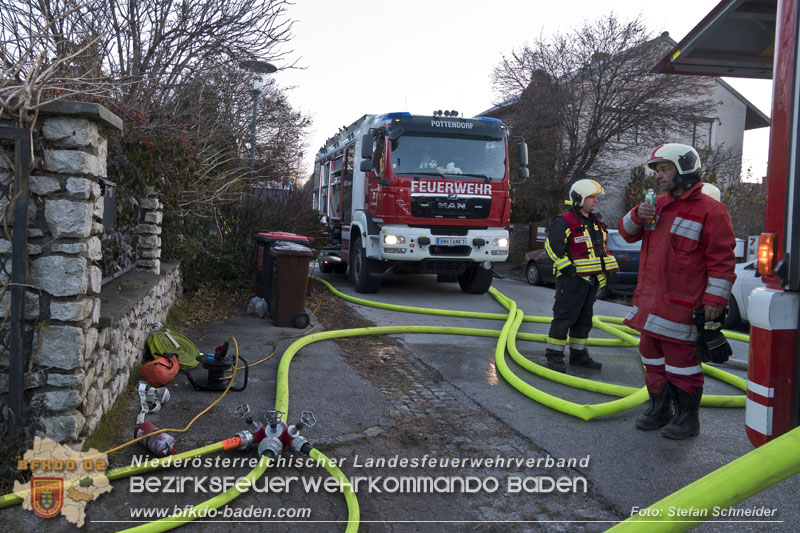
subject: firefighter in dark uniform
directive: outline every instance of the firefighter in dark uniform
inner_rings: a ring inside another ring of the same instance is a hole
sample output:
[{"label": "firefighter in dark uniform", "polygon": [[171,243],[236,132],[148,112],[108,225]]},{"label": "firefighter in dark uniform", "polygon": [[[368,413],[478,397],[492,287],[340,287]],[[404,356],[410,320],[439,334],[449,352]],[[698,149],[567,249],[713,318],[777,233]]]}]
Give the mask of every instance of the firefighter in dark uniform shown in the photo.
[{"label": "firefighter in dark uniform", "polygon": [[547,339],[546,355],[548,368],[561,372],[566,372],[564,353],[568,342],[570,347],[569,364],[596,369],[601,369],[601,363],[590,358],[587,348],[588,335],[592,327],[593,307],[598,289],[606,285],[606,274],[618,270],[618,264],[606,247],[607,231],[605,226],[593,212],[598,204],[598,196],[605,191],[595,180],[583,179],[574,183],[569,191],[571,208],[553,219],[544,248],[555,265],[556,289],[553,318]]}]

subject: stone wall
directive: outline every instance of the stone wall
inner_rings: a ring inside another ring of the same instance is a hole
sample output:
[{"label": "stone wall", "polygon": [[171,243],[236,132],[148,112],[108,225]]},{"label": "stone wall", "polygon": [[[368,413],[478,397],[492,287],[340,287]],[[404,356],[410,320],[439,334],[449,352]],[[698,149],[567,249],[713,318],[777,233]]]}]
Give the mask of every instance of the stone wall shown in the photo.
[{"label": "stone wall", "polygon": [[170,308],[182,293],[182,281],[179,264],[163,264],[161,273],[133,271],[123,275],[104,285],[100,294],[101,308],[97,340],[93,353],[84,362],[82,369],[81,403],[74,413],[57,415],[47,419],[47,435],[56,440],[72,440],[85,438],[94,430],[103,414],[107,412],[119,395],[127,386],[132,365],[142,359],[143,351],[151,324],[164,321]]},{"label": "stone wall", "polygon": [[[101,240],[104,203],[98,178],[106,176],[107,141],[103,134],[111,128],[121,129],[121,121],[100,105],[61,103],[42,113],[34,133],[34,167],[29,181],[28,246],[29,271],[25,307],[29,350],[33,352],[30,368],[28,358],[24,361],[27,377],[25,403],[38,431],[60,442],[77,442],[90,433],[127,383],[131,366],[141,353],[149,323],[162,320],[181,292],[180,269],[173,265],[162,276],[158,247],[147,246],[150,262],[142,264],[148,271],[129,275],[150,275],[149,290],[140,294],[140,300],[109,315],[104,310],[102,276],[99,266],[102,257]],[[160,231],[161,211],[157,209],[140,222],[148,235],[156,236]],[[4,367],[0,372],[0,394],[6,394],[9,385]],[[0,239],[0,253],[8,253],[13,244]],[[0,355],[0,368],[8,365],[8,355]],[[156,198],[144,198],[143,202],[159,205]],[[6,298],[0,305],[4,314],[9,304]],[[113,282],[124,283],[126,274]]]}]

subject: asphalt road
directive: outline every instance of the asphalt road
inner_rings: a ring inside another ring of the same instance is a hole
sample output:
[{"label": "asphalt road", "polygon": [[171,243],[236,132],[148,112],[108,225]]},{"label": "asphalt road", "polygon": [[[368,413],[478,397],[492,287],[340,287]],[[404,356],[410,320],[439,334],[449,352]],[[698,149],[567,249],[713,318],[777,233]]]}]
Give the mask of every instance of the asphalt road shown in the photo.
[{"label": "asphalt road", "polygon": [[[745,433],[745,413],[743,408],[701,408],[701,435],[687,441],[674,441],[661,437],[658,431],[646,432],[634,429],[634,420],[645,408],[644,404],[632,410],[586,422],[536,403],[509,386],[495,371],[494,354],[495,340],[489,338],[410,334],[397,337],[405,348],[440,374],[444,379],[498,419],[554,457],[591,457],[588,467],[581,470],[599,493],[626,517],[634,507],[645,507],[752,450]],[[469,295],[461,292],[457,283],[437,283],[434,276],[396,276],[387,278],[376,295],[358,295],[341,275],[322,275],[325,279],[347,294],[400,305],[474,311],[503,312],[502,307],[489,295]],[[737,507],[775,509],[772,521],[703,524],[698,531],[796,531],[800,512],[796,506],[800,496],[800,477],[795,476],[752,497]],[[569,368],[574,374],[592,379],[638,387],[645,383],[636,348],[609,348],[591,347],[592,355],[603,363],[602,371]],[[359,313],[377,325],[420,324],[500,329],[501,322],[403,313],[356,306]],[[520,280],[506,278],[493,282],[495,288],[515,301],[526,315],[551,316],[553,288],[531,286]],[[610,399],[601,395],[567,387],[544,380],[515,365],[509,358],[507,363],[520,378],[542,390],[578,403],[596,403]],[[747,343],[733,342],[733,365],[723,365],[727,370],[746,379]],[[624,317],[630,307],[600,300],[595,307],[595,314]],[[519,342],[518,349],[534,362],[544,363],[544,344]],[[705,391],[714,394],[742,394],[732,386],[707,377]],[[546,325],[524,324],[521,330],[546,333]],[[593,329],[592,336],[605,337],[603,332]]]},{"label": "asphalt road", "polygon": [[[634,507],[645,507],[753,449],[744,434],[744,409],[701,409],[701,436],[681,443],[634,429],[634,420],[645,407],[585,422],[543,406],[515,391],[494,369],[495,338],[416,334],[356,339],[352,344],[324,341],[308,345],[294,358],[288,375],[290,398],[288,420],[295,423],[303,409],[313,410],[319,424],[302,432],[326,455],[342,462],[342,469],[350,479],[427,479],[469,476],[483,480],[498,479],[501,490],[436,492],[374,490],[363,486],[358,493],[362,532],[472,532],[602,531],[630,514]],[[203,324],[185,333],[205,353],[230,336],[237,338],[240,355],[253,364],[277,348],[275,356],[251,369],[246,390],[228,394],[185,433],[174,434],[183,452],[232,436],[245,426],[230,415],[241,403],[249,403],[258,419],[275,403],[275,376],[285,349],[304,332],[280,327],[243,312],[229,319]],[[216,464],[167,469],[113,483],[113,491],[87,504],[84,531],[105,533],[147,523],[160,515],[141,515],[142,511],[172,512],[204,501],[217,493],[202,480],[244,475],[250,467]],[[308,510],[310,514],[287,518],[238,519],[222,515],[181,525],[181,531],[251,532],[264,530],[289,532],[344,531],[347,508],[337,491],[309,490],[297,484],[289,491],[249,491],[219,510],[226,512]],[[396,304],[459,310],[502,312],[503,308],[489,295],[465,295],[455,283],[437,283],[434,276],[388,277],[379,293],[367,298]],[[718,522],[699,525],[697,531],[796,531],[800,477],[793,477],[749,499],[738,508],[775,509],[774,522]],[[377,326],[411,324],[500,329],[500,321],[463,319],[391,312],[341,302],[339,308],[322,307],[311,321],[323,331],[322,313],[357,314]],[[182,428],[219,395],[195,391],[182,373],[169,386],[173,398],[147,420],[162,428]],[[577,371],[583,377],[639,387],[644,379],[635,348],[592,348],[592,355],[604,363],[602,371]],[[369,465],[369,460],[425,458],[509,458],[517,460],[585,459],[576,466],[463,465],[404,467]],[[493,285],[529,315],[550,316],[553,289],[528,286],[524,281],[506,278]],[[0,511],[4,531],[76,531],[64,518],[44,520],[18,506]],[[554,395],[580,403],[606,402],[608,397],[559,385],[532,375],[508,360],[509,367],[526,382]],[[545,478],[587,479],[587,491],[508,492],[511,479]],[[328,477],[318,467],[277,465],[259,481],[298,479],[302,482]],[[137,443],[111,455],[111,467],[128,465],[145,451]],[[519,341],[518,348],[531,360],[544,363],[544,345]],[[132,430],[138,410],[137,395],[128,393],[126,410],[118,414]],[[599,301],[594,308],[599,315],[625,316],[627,306]],[[736,367],[729,370],[743,377],[748,346],[734,343]],[[254,449],[215,454],[214,459],[252,460]],[[739,394],[731,386],[707,379],[707,390],[716,394]],[[357,295],[341,275],[320,275],[346,293]],[[186,480],[185,490],[167,490],[166,482]],[[523,331],[546,332],[545,325],[524,324]],[[305,302],[310,306],[327,304],[316,293]],[[196,378],[204,374],[200,367],[192,371]],[[158,486],[143,489],[144,481]],[[128,429],[119,441],[130,438]]]}]

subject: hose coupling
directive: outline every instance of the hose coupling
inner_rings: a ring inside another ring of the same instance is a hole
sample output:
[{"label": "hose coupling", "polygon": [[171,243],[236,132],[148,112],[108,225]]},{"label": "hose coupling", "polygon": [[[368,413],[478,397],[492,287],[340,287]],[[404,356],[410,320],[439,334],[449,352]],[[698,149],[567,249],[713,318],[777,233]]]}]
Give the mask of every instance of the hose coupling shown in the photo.
[{"label": "hose coupling", "polygon": [[271,459],[275,459],[279,456],[283,449],[283,445],[279,439],[274,437],[269,437],[261,440],[258,447],[258,452],[259,456],[265,456]]},{"label": "hose coupling", "polygon": [[312,448],[308,440],[301,436],[297,436],[292,439],[290,447],[291,450],[296,453],[302,453],[308,455]]},{"label": "hose coupling", "polygon": [[246,430],[236,433],[236,436],[240,437],[241,441],[241,446],[240,444],[239,449],[246,450],[250,448],[254,443],[254,439],[253,434],[249,431]]}]

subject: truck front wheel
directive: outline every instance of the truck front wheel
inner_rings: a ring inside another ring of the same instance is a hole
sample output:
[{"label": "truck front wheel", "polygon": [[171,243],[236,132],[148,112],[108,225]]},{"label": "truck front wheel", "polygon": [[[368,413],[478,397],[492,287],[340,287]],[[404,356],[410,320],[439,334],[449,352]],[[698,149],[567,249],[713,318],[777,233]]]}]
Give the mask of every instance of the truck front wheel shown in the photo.
[{"label": "truck front wheel", "polygon": [[476,263],[469,266],[458,278],[459,284],[463,292],[470,294],[485,294],[491,286],[492,280],[492,270],[483,268],[480,264]]},{"label": "truck front wheel", "polygon": [[362,293],[375,293],[379,289],[381,281],[377,278],[369,275],[377,270],[374,265],[374,261],[367,257],[366,252],[359,237],[354,240],[352,244],[349,270],[352,283],[353,283],[357,292]]}]

